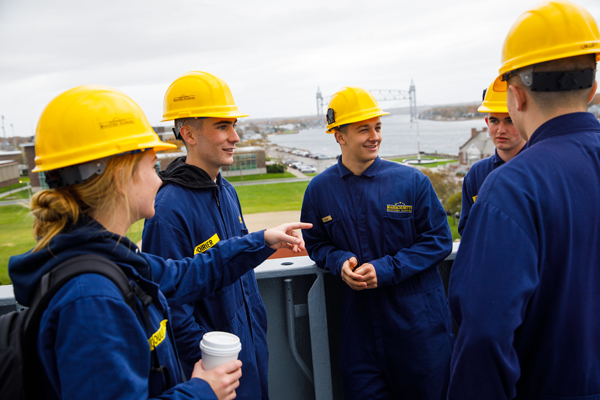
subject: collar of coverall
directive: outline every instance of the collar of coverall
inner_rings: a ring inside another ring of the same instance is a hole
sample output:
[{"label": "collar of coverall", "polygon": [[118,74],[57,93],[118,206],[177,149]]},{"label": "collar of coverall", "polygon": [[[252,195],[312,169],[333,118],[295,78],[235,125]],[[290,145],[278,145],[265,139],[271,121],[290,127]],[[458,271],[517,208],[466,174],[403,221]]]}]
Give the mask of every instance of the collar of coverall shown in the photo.
[{"label": "collar of coverall", "polygon": [[[381,160],[378,155],[374,162],[359,176],[374,177],[376,174],[381,164]],[[349,175],[354,175],[352,171],[351,171],[342,164],[342,156],[340,155],[338,159],[339,172],[341,179]]]},{"label": "collar of coverall", "polygon": [[528,147],[530,147],[537,143],[552,137],[570,134],[576,134],[581,131],[596,131],[600,134],[600,123],[594,115],[588,112],[577,112],[559,116],[545,122],[533,133],[528,142]]}]

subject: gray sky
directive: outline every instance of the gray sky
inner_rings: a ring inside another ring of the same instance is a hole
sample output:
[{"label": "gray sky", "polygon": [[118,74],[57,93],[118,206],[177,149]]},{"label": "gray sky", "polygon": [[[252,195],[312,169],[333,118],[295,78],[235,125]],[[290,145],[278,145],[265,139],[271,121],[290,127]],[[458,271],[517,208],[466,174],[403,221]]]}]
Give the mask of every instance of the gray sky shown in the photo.
[{"label": "gray sky", "polygon": [[[11,122],[17,136],[32,135],[45,104],[62,92],[82,84],[103,84],[122,90],[139,103],[152,125],[159,125],[162,115],[162,100],[169,83],[189,70],[202,70],[216,74],[228,82],[240,110],[255,118],[308,115],[316,113],[315,93],[318,85],[326,97],[346,85],[356,85],[371,89],[407,89],[412,78],[416,84],[418,102],[425,105],[477,101],[498,72],[501,47],[507,32],[519,15],[539,1],[535,0],[424,0],[356,1],[326,0],[278,1],[272,0],[146,1],[0,0],[0,114],[4,115],[8,136],[12,136]],[[577,0],[584,6],[600,21],[600,0]],[[407,102],[385,102],[382,107],[408,106]]]}]

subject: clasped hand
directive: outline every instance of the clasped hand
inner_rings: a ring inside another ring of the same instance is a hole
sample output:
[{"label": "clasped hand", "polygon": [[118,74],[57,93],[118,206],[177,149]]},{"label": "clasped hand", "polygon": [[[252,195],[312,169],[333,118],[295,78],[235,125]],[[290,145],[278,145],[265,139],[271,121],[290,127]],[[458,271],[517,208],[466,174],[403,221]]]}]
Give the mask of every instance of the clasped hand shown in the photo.
[{"label": "clasped hand", "polygon": [[355,257],[352,257],[345,261],[342,268],[341,275],[343,281],[347,283],[353,290],[360,291],[364,289],[372,289],[377,287],[377,276],[375,268],[371,263],[364,263],[359,267],[357,269],[358,262]]}]

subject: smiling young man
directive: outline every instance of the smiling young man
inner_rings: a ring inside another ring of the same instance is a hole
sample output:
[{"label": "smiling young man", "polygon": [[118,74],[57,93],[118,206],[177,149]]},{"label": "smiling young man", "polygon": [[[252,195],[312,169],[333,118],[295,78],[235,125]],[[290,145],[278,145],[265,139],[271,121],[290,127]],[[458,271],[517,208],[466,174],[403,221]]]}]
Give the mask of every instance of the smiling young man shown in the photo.
[{"label": "smiling young man", "polygon": [[313,229],[302,231],[308,253],[320,268],[327,269],[346,283],[342,301],[342,328],[340,364],[345,399],[441,399],[445,397],[453,342],[451,321],[443,286],[436,267],[452,250],[452,241],[446,215],[427,177],[416,169],[380,159],[378,153],[382,140],[380,116],[386,115],[369,92],[358,87],[345,87],[333,96],[327,113],[328,133],[333,133],[343,152],[337,164],[312,179],[306,191],[302,207],[301,222],[313,222]]},{"label": "smiling young man", "polygon": [[[208,73],[195,71],[185,74],[173,82],[166,92],[164,100],[164,121],[175,120],[175,138],[184,141],[188,156],[176,159],[160,175],[163,182],[155,201],[156,215],[145,223],[142,245],[144,251],[167,258],[180,259],[204,252],[221,240],[248,234],[237,194],[229,182],[220,175],[220,168],[232,164],[236,144],[240,140],[235,130],[237,118],[248,116],[239,112],[228,85],[221,79]],[[206,331],[226,331],[236,335],[241,339],[242,348],[239,358],[243,363],[240,385],[236,390],[238,399],[268,399],[268,354],[266,338],[267,316],[258,288],[254,272],[250,271],[233,284],[202,300],[183,304],[171,304],[174,331],[178,350],[185,374],[189,377],[194,364],[201,356],[199,342]]]},{"label": "smiling young man", "polygon": [[488,89],[484,91],[483,104],[478,108],[478,112],[488,113],[485,120],[489,128],[490,136],[496,149],[495,154],[474,164],[470,169],[463,181],[462,192],[462,202],[460,218],[457,232],[462,236],[465,229],[470,210],[476,200],[478,192],[487,176],[494,170],[509,161],[527,148],[527,142],[519,133],[513,124],[507,109],[506,101],[507,97],[506,92],[497,92],[493,90],[493,82]]}]

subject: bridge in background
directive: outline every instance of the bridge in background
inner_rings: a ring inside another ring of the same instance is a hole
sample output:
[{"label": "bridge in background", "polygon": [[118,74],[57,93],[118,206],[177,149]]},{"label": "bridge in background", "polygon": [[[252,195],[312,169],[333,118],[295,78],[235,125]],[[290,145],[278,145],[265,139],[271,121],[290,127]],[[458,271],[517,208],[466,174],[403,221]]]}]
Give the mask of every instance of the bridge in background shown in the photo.
[{"label": "bridge in background", "polygon": [[[411,122],[417,120],[416,88],[413,81],[411,79],[411,84],[408,91],[385,89],[369,89],[369,91],[375,98],[379,102],[386,101],[405,100],[409,100],[410,114]],[[332,96],[323,97],[319,87],[316,94],[317,108],[317,116],[324,116],[326,112],[325,107],[329,102],[331,100]]]}]

